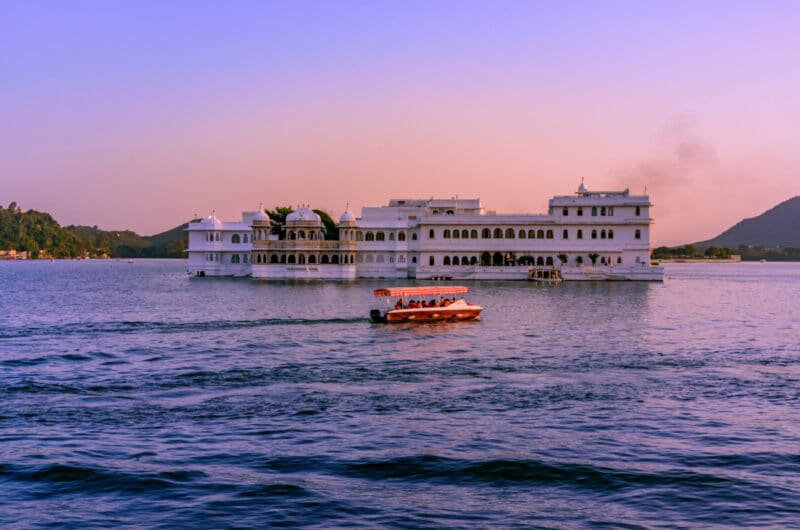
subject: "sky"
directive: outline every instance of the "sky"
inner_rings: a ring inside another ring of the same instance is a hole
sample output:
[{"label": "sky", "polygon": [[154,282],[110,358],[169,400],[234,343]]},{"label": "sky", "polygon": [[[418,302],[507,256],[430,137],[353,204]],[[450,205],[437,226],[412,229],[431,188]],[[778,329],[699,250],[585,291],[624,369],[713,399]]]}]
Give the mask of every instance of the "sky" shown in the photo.
[{"label": "sky", "polygon": [[508,213],[545,213],[549,197],[573,193],[583,178],[588,189],[646,191],[654,204],[652,245],[674,245],[711,238],[745,217],[752,217],[800,193],[800,2],[749,1],[393,1],[88,1],[0,0],[0,202],[50,212],[62,224],[81,224],[153,234],[212,211],[225,220],[235,220],[243,209],[305,204],[339,215],[344,209],[385,204],[391,198],[480,198],[485,208]]}]

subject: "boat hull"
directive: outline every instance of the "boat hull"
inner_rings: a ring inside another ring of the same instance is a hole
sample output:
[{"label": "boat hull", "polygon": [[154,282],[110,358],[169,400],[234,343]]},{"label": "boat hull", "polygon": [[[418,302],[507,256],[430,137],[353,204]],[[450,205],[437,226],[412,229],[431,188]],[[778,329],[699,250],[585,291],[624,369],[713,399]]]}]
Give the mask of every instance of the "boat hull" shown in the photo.
[{"label": "boat hull", "polygon": [[371,317],[374,322],[398,323],[407,322],[425,322],[448,321],[474,320],[478,319],[483,308],[479,306],[471,305],[451,308],[447,307],[404,309],[400,309],[388,311],[377,319],[372,314]]}]

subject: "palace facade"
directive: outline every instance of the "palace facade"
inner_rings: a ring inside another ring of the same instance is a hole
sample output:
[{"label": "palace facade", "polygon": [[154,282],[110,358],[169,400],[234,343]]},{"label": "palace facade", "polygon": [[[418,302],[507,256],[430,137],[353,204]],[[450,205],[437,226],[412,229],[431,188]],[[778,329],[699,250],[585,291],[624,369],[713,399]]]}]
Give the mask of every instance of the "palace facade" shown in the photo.
[{"label": "palace facade", "polygon": [[337,221],[338,239],[326,239],[322,219],[308,207],[302,207],[287,216],[284,226],[273,226],[264,211],[244,212],[240,222],[221,222],[213,215],[189,224],[188,273],[197,276],[249,276],[256,279],[349,279],[365,278],[470,279],[527,279],[534,268],[557,269],[566,280],[663,280],[663,269],[650,264],[651,203],[647,195],[632,195],[627,191],[589,191],[582,184],[574,195],[551,198],[547,214],[499,214],[484,209],[478,199],[392,199],[387,206],[362,208],[360,218],[346,210]]}]

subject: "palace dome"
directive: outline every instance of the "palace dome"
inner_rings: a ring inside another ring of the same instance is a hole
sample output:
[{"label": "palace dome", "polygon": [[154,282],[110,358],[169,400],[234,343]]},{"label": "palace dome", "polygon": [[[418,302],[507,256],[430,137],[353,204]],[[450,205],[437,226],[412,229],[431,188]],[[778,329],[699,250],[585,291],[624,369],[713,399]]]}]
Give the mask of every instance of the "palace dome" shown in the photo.
[{"label": "palace dome", "polygon": [[345,210],[341,215],[339,219],[339,223],[354,223],[356,222],[356,218],[354,214],[348,210]]},{"label": "palace dome", "polygon": [[286,222],[312,222],[321,223],[321,217],[315,213],[309,208],[305,207],[302,207],[286,216]]},{"label": "palace dome", "polygon": [[270,224],[271,221],[269,215],[265,213],[263,209],[259,209],[255,214],[253,218],[253,221],[258,221],[262,223]]},{"label": "palace dome", "polygon": [[222,222],[213,214],[202,219],[201,225],[210,227],[214,227],[221,226]]}]

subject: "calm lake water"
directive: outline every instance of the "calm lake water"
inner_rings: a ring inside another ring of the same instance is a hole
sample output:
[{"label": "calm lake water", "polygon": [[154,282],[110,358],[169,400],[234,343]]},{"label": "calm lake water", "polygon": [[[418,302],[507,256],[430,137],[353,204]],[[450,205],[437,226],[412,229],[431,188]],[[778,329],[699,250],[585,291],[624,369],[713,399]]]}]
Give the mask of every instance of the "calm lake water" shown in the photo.
[{"label": "calm lake water", "polygon": [[696,527],[707,526],[800,527],[800,264],[668,265],[665,283],[569,283],[552,288],[509,282],[474,282],[469,299],[486,307],[482,321],[423,325],[374,325],[367,321],[374,288],[411,282],[305,283],[255,283],[245,279],[188,279],[183,261],[139,261],[133,264],[111,261],[0,263],[0,526],[5,528],[194,527],[332,527],[447,528]]}]

